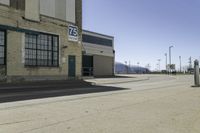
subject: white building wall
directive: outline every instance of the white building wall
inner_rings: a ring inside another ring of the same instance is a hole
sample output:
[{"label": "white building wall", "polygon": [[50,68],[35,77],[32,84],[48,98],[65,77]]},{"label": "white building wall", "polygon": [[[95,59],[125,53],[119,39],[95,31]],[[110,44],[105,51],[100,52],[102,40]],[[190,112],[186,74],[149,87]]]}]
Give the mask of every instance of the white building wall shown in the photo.
[{"label": "white building wall", "polygon": [[6,5],[10,5],[10,0],[0,0],[0,3]]},{"label": "white building wall", "polygon": [[109,36],[83,30],[83,35],[88,35],[101,38],[106,39],[112,40],[113,43],[112,46],[106,46],[98,44],[92,43],[83,42],[83,49],[86,53],[84,54],[87,55],[93,56],[93,72],[94,76],[110,76],[114,75],[114,64],[115,60],[114,45],[114,37]]},{"label": "white building wall", "polygon": [[96,44],[91,44],[83,42],[84,50],[85,50],[87,55],[98,55],[107,56],[114,57],[113,48],[112,47],[102,46],[97,44],[95,45]]},{"label": "white building wall", "polygon": [[85,31],[83,31],[83,34],[88,35],[89,35],[93,36],[107,39],[112,40],[113,44],[113,46],[112,47],[108,46],[101,45],[97,44],[92,44],[84,42],[83,43],[84,50],[86,51],[86,54],[91,55],[95,55],[108,56],[113,57],[115,56],[113,52],[114,48],[114,38],[112,37],[103,35],[96,33]]}]

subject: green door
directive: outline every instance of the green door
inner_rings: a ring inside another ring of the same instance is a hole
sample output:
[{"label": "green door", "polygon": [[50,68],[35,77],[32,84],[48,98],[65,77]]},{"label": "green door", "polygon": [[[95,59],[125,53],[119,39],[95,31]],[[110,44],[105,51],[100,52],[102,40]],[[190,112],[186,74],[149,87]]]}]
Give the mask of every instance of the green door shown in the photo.
[{"label": "green door", "polygon": [[75,77],[76,71],[76,60],[75,56],[69,56],[68,59],[68,73],[69,77]]}]

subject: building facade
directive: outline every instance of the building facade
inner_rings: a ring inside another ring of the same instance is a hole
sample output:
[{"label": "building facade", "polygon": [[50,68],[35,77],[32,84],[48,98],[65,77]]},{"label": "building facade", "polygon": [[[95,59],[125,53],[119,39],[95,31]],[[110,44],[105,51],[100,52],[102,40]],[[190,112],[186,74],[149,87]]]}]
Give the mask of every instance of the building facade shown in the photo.
[{"label": "building facade", "polygon": [[115,58],[114,41],[114,37],[97,33],[92,32],[84,30],[83,31],[82,35],[83,47],[83,52],[82,67],[83,65],[82,74],[84,76],[113,76],[114,74],[114,66]]},{"label": "building facade", "polygon": [[81,78],[82,72],[82,0],[0,0],[0,80],[14,81],[23,80],[58,79],[67,79],[73,77]]}]

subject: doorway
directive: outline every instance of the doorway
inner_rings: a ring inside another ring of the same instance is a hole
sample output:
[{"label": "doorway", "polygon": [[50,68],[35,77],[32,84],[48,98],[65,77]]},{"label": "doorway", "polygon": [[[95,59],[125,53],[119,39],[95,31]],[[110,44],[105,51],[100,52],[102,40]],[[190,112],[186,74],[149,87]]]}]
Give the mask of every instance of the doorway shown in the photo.
[{"label": "doorway", "polygon": [[68,76],[71,77],[75,77],[76,73],[76,57],[71,55],[69,55],[68,58]]}]

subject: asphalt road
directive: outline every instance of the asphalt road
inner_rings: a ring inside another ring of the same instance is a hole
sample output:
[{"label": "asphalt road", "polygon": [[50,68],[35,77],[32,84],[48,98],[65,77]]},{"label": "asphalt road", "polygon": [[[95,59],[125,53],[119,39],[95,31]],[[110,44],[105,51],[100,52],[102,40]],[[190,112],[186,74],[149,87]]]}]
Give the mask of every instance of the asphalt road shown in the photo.
[{"label": "asphalt road", "polygon": [[99,86],[91,85],[92,84],[81,80],[70,80],[68,81],[51,81],[35,82],[31,83],[31,82],[24,83],[8,84],[0,84],[0,103],[10,102],[27,100],[36,99],[47,98],[52,97],[65,96],[82,94],[95,93],[102,92],[113,91],[122,90],[122,88],[114,87],[103,87]]},{"label": "asphalt road", "polygon": [[148,77],[149,80],[146,80],[138,82],[121,82],[117,84],[112,82],[104,84],[100,83],[106,87],[119,88],[121,90],[115,91],[76,95],[43,99],[0,104],[0,133],[69,133],[144,133],[200,133],[200,89],[191,87],[193,84],[193,76],[174,76],[152,75],[140,75],[137,77]]}]

